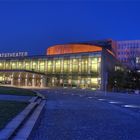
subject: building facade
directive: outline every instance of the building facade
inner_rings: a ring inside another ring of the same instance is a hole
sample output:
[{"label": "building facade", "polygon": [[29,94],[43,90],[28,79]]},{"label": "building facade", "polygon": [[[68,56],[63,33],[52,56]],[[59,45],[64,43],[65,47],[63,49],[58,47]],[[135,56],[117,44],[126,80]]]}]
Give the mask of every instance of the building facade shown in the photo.
[{"label": "building facade", "polygon": [[91,44],[68,44],[64,46],[60,45],[53,46],[48,49],[47,55],[41,56],[34,56],[16,57],[0,58],[0,84],[9,84],[19,86],[46,87],[44,86],[55,87],[68,87],[87,88],[100,89],[104,90],[106,85],[107,77],[109,71],[115,69],[115,67],[118,63],[113,52],[110,48],[103,46]]},{"label": "building facade", "polygon": [[127,40],[123,41],[117,41],[116,49],[116,53],[117,57],[120,61],[123,64],[132,69],[140,69],[140,40]]}]

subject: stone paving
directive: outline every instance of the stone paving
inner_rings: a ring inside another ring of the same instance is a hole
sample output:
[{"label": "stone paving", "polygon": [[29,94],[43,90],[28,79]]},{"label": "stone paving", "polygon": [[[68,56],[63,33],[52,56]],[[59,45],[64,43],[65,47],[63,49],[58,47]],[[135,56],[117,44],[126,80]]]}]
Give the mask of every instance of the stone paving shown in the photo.
[{"label": "stone paving", "polygon": [[[73,90],[44,90],[39,91],[48,97],[46,105],[45,111],[41,121],[34,133],[31,140],[140,140],[140,109],[126,108],[121,105],[123,104],[134,103],[136,98],[136,103],[140,102],[140,96],[120,95],[118,93],[118,96],[113,94],[110,96],[105,96],[101,94],[100,97],[92,92],[92,94],[87,92],[81,92],[83,91],[78,92]],[[122,104],[115,104],[111,104],[110,101],[115,100],[115,95],[117,103],[121,100]],[[103,99],[105,100],[98,100]]]}]

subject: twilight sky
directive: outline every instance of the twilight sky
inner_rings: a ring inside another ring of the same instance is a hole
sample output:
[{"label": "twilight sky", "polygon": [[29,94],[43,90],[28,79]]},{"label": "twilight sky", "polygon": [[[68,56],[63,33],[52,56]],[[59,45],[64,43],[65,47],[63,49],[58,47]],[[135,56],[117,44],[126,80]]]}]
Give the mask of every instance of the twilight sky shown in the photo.
[{"label": "twilight sky", "polygon": [[0,0],[0,52],[6,52],[27,51],[31,54],[45,54],[46,47],[56,44],[71,42],[88,41],[98,39],[102,39],[111,38],[116,40],[135,39],[140,39],[140,3],[136,0],[123,0],[123,2],[116,0],[113,2],[110,0],[88,0],[81,0],[73,1],[67,0],[63,1],[57,0],[47,1],[38,2],[40,1],[33,2],[33,0],[29,2],[22,0],[22,2],[3,2]]}]

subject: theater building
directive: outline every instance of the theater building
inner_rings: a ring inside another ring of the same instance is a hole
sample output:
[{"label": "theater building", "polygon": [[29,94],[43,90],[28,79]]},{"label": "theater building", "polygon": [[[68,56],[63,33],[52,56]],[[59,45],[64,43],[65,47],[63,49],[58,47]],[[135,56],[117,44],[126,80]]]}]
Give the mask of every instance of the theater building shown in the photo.
[{"label": "theater building", "polygon": [[106,86],[108,79],[110,71],[115,69],[119,64],[115,57],[115,53],[113,43],[111,40],[105,40],[101,41],[97,41],[82,43],[72,43],[52,46],[47,49],[46,55],[38,56],[22,56],[10,57],[12,56],[4,57],[0,57],[0,84],[6,84],[14,86],[39,87],[63,87],[88,88],[99,89],[104,90]]}]

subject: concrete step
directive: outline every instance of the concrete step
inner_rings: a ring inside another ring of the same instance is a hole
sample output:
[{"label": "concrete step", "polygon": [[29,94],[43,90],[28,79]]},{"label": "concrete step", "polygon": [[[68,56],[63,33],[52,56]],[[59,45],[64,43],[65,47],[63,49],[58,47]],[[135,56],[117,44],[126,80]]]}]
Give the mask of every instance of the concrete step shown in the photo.
[{"label": "concrete step", "polygon": [[37,121],[39,121],[39,118],[42,112],[45,105],[45,102],[47,101],[43,100],[40,102],[40,103],[29,118],[26,122],[17,133],[13,139],[11,140],[25,140],[29,139],[29,138],[31,135],[32,131],[35,127],[36,124],[37,126]]},{"label": "concrete step", "polygon": [[38,103],[36,104],[40,104],[42,100],[40,97],[39,100],[38,98],[36,102]]},{"label": "concrete step", "polygon": [[35,102],[38,98],[38,96],[34,96],[36,97],[33,97],[28,101],[32,103]]},{"label": "concrete step", "polygon": [[35,102],[33,103],[31,103],[19,114],[11,121],[7,124],[5,128],[0,131],[0,140],[9,140],[13,135],[19,128],[26,120],[30,114],[34,109],[37,105],[37,103]]}]

